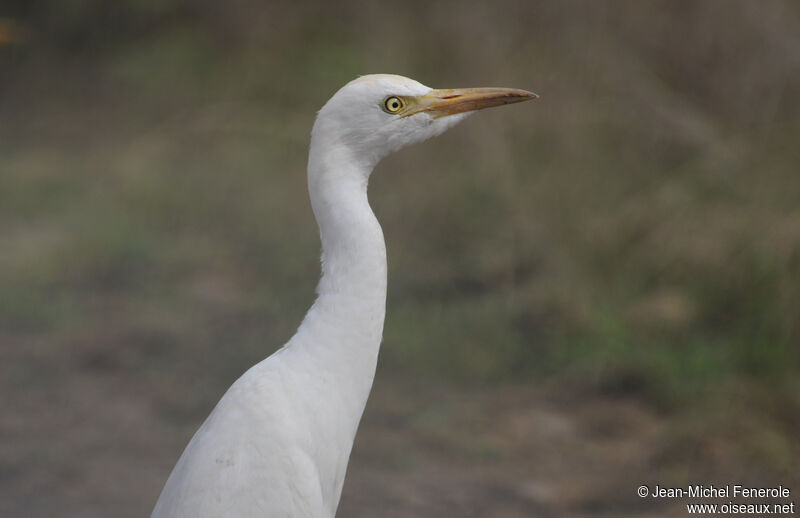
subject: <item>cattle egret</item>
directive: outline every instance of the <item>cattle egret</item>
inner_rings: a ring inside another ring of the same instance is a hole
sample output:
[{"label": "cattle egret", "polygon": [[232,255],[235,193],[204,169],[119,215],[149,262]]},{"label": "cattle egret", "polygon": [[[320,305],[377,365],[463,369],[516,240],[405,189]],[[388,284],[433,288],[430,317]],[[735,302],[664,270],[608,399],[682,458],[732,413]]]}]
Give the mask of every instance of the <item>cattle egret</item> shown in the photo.
[{"label": "cattle egret", "polygon": [[191,440],[168,478],[152,514],[152,518],[265,518],[330,518],[335,516],[355,435],[373,382],[384,323],[387,279],[386,252],[381,228],[367,201],[367,182],[374,167],[386,154],[440,134],[476,110],[529,100],[537,96],[527,91],[503,88],[474,88],[435,90],[398,75],[367,75],[351,81],[334,95],[319,112],[312,130],[308,166],[308,188],[322,243],[322,273],[316,299],[295,334],[281,349],[248,370],[231,386]]}]

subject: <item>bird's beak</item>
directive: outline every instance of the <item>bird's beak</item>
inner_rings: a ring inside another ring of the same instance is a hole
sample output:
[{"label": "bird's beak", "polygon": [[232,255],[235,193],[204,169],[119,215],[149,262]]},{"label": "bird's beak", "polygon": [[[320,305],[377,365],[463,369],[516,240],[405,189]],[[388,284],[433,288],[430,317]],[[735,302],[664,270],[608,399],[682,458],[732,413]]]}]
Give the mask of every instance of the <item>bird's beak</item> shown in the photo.
[{"label": "bird's beak", "polygon": [[537,94],[523,90],[507,88],[491,88],[470,88],[433,90],[425,95],[417,97],[411,108],[404,116],[422,112],[426,112],[435,118],[497,106],[521,102],[537,98]]}]

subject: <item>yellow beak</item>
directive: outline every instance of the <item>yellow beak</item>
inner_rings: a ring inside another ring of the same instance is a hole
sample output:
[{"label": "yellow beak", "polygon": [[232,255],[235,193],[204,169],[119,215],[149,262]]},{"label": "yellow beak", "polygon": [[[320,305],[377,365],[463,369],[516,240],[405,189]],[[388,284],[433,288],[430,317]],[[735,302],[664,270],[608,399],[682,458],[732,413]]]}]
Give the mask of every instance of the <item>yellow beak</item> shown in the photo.
[{"label": "yellow beak", "polygon": [[516,103],[538,98],[537,94],[523,90],[506,88],[470,88],[433,90],[428,94],[414,98],[415,102],[403,116],[411,115],[416,113],[427,112],[434,118],[508,104]]}]

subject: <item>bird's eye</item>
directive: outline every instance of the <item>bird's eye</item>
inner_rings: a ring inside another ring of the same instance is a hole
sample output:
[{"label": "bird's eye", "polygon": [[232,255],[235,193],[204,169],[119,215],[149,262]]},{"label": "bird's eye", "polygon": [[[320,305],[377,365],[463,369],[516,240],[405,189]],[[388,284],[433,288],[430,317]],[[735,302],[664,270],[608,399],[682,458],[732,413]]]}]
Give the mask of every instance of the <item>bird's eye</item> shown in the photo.
[{"label": "bird's eye", "polygon": [[386,98],[383,105],[386,112],[392,114],[398,113],[404,106],[405,104],[403,100],[395,96],[391,96]]}]

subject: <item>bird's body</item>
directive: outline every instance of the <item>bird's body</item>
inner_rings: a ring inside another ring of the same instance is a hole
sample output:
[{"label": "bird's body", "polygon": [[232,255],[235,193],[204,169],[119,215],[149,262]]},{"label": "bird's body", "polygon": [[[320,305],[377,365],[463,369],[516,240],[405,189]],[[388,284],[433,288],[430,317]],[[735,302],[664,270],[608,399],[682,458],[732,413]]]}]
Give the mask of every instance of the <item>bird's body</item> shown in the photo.
[{"label": "bird's body", "polygon": [[250,369],[231,386],[187,446],[171,474],[153,511],[152,518],[264,517],[269,518],[330,518],[335,515],[355,434],[372,385],[384,323],[387,281],[385,248],[382,230],[367,201],[367,182],[376,163],[388,153],[442,132],[476,109],[532,98],[528,92],[504,89],[435,90],[401,76],[377,75],[359,77],[341,89],[321,110],[314,125],[308,165],[309,191],[322,242],[322,276],[317,289],[319,295],[294,336],[278,351]]}]

